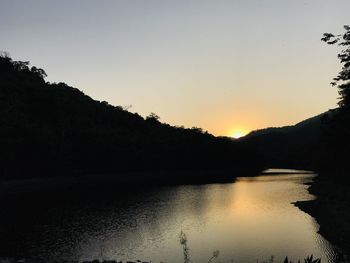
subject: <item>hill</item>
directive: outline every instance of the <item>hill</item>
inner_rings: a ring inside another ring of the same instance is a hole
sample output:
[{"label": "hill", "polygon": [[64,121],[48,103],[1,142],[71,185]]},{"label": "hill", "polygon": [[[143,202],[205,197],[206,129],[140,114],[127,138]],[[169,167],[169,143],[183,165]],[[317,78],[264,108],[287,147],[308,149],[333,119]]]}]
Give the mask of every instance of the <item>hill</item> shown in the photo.
[{"label": "hill", "polygon": [[[128,179],[124,172],[185,171],[219,171],[228,173],[221,178],[215,174],[192,178],[188,175],[182,180],[198,181],[230,179],[237,174],[247,174],[259,172],[264,167],[256,154],[229,138],[214,136],[197,128],[174,127],[160,122],[158,116],[152,114],[145,118],[136,113],[131,113],[119,106],[113,106],[106,102],[94,100],[79,90],[64,83],[50,83],[45,80],[46,74],[44,70],[29,66],[29,62],[13,61],[10,57],[1,55],[0,63],[0,174],[3,179],[15,178],[109,174],[124,181]],[[163,175],[152,179],[163,182],[178,180],[174,176],[167,178]],[[147,180],[147,175],[144,174],[142,180]],[[132,178],[136,181],[142,178]]]},{"label": "hill", "polygon": [[253,131],[238,141],[251,150],[255,151],[262,155],[268,167],[279,167],[301,169],[316,169],[319,161],[319,153],[322,149],[323,145],[322,128],[323,130],[323,119],[330,116],[333,116],[336,110],[332,110],[305,120],[291,126],[277,127],[272,127],[254,131]]}]

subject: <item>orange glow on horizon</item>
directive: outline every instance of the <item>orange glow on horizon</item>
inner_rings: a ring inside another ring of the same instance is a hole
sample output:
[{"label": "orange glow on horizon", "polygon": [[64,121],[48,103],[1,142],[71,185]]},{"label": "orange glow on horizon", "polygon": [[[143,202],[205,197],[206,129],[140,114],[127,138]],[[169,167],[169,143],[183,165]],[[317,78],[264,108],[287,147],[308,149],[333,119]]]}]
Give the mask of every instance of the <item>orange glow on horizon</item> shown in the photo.
[{"label": "orange glow on horizon", "polygon": [[230,133],[230,137],[237,139],[242,137],[246,135],[247,134],[249,133],[244,129],[235,129]]}]

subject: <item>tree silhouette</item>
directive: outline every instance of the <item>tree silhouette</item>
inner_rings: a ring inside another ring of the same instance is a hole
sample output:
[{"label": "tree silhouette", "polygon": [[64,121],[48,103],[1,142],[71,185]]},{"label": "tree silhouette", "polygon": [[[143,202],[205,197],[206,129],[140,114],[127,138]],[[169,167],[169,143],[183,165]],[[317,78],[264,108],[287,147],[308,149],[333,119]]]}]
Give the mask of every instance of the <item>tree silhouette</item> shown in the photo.
[{"label": "tree silhouette", "polygon": [[350,164],[348,160],[350,145],[350,26],[346,25],[344,27],[345,33],[336,35],[332,33],[324,33],[322,39],[320,40],[330,45],[339,45],[342,49],[338,55],[342,68],[336,77],[333,78],[331,85],[337,87],[340,96],[338,102],[339,108],[333,111],[330,116],[325,116],[323,119],[323,137],[324,149],[321,153],[320,162],[320,169],[326,171],[334,171],[332,177],[337,178],[341,177],[342,180],[350,182],[347,170],[348,172],[350,169]]},{"label": "tree silhouette", "polygon": [[155,122],[159,122],[160,117],[156,114],[153,112],[151,112],[146,118],[146,120],[155,121]]},{"label": "tree silhouette", "polygon": [[79,90],[64,83],[50,83],[45,81],[46,72],[36,67],[30,67],[29,62],[14,61],[5,53],[0,53],[0,176],[5,178],[60,175],[108,174],[121,178],[121,181],[132,180],[124,177],[125,172],[137,172],[184,171],[194,170],[199,171],[220,170],[226,173],[221,179],[216,172],[200,178],[195,171],[184,177],[173,176],[172,178],[148,173],[150,177],[140,176],[139,180],[163,182],[190,181],[194,182],[214,180],[214,181],[231,179],[234,173],[240,175],[244,172],[255,173],[264,167],[258,155],[241,147],[230,139],[216,137],[197,128],[188,129],[183,127],[175,127],[159,121],[159,116],[153,113],[145,118],[120,106],[114,106],[105,101],[95,101]]},{"label": "tree silhouette", "polygon": [[323,37],[321,40],[325,42],[330,45],[336,44],[343,47],[343,49],[339,55],[338,53],[338,58],[343,66],[341,70],[331,83],[333,86],[337,86],[339,90],[340,99],[338,105],[342,108],[350,108],[350,26],[344,25],[345,33],[341,35],[335,35],[331,33],[324,33]]}]

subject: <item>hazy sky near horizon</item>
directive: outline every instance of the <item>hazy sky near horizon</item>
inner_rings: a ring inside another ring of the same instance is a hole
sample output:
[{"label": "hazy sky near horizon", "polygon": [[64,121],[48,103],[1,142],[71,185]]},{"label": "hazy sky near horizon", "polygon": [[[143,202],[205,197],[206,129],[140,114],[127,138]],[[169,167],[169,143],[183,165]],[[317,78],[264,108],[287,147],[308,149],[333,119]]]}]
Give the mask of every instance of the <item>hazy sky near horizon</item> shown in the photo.
[{"label": "hazy sky near horizon", "polygon": [[117,1],[90,1],[86,0],[36,1],[0,0],[0,50],[9,52],[14,60],[31,61],[31,64],[42,68],[46,71],[50,82],[65,82],[83,91],[88,95],[99,100],[105,100],[114,105],[133,105],[130,110],[145,116],[152,112],[157,113],[163,122],[178,125],[201,127],[216,135],[230,135],[237,130],[247,131],[268,126],[279,126],[292,124],[325,111],[336,106],[337,90],[328,84],[341,68],[336,56],[339,49],[324,44],[320,39],[324,32],[342,32],[342,26],[349,23],[350,0],[284,1],[280,0],[204,1],[179,0]]}]

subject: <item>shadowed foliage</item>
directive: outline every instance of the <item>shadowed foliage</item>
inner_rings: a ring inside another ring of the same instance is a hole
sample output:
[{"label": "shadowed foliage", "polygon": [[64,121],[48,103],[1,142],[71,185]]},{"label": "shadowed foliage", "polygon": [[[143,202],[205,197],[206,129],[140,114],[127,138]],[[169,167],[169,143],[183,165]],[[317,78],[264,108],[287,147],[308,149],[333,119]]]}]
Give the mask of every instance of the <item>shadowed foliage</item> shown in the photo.
[{"label": "shadowed foliage", "polygon": [[[186,170],[225,171],[230,172],[230,179],[234,173],[255,173],[261,169],[262,165],[257,156],[253,152],[245,150],[231,139],[222,137],[216,137],[197,128],[188,129],[181,127],[176,127],[160,122],[160,118],[156,114],[152,113],[145,119],[136,113],[132,113],[119,106],[113,106],[104,101],[100,102],[92,99],[79,90],[64,83],[50,83],[45,81],[46,74],[44,70],[34,67],[30,67],[29,62],[13,61],[7,54],[1,54],[0,59],[0,173],[2,178],[60,175],[99,174],[115,174],[127,171],[181,171]],[[169,178],[152,178],[152,180],[167,181]],[[209,179],[196,177],[190,180],[199,181]]]},{"label": "shadowed foliage", "polygon": [[[318,153],[322,147],[321,142],[322,121],[324,114],[319,115],[298,123],[294,126],[274,127],[253,131],[246,136],[240,139],[239,142],[246,147],[259,153],[264,159],[268,167],[279,167],[299,169],[316,169],[316,164],[318,160]],[[330,111],[326,114],[332,115],[334,111]]]},{"label": "shadowed foliage", "polygon": [[326,32],[321,40],[331,45],[338,44],[343,50],[338,54],[338,58],[343,66],[341,70],[331,83],[332,85],[337,87],[339,95],[340,95],[338,104],[339,106],[337,113],[331,116],[326,116],[325,121],[324,137],[325,143],[325,150],[322,157],[323,162],[320,168],[323,170],[334,170],[338,171],[335,173],[338,178],[342,177],[345,181],[349,182],[350,180],[348,174],[350,167],[348,160],[348,156],[350,147],[350,26],[344,25],[345,33],[336,35]]},{"label": "shadowed foliage", "polygon": [[350,251],[350,243],[349,239],[350,231],[349,225],[350,217],[349,206],[350,208],[350,197],[349,192],[350,178],[349,174],[350,168],[349,158],[350,140],[350,26],[344,26],[345,33],[340,34],[325,33],[321,40],[330,45],[339,45],[342,49],[338,55],[338,59],[343,67],[330,84],[337,87],[340,96],[337,109],[324,115],[322,122],[321,137],[320,147],[317,156],[317,161],[315,166],[320,175],[309,189],[312,194],[317,195],[317,199],[300,205],[300,207],[315,217],[320,224],[320,232],[330,241],[340,247],[345,254],[349,255]]}]

